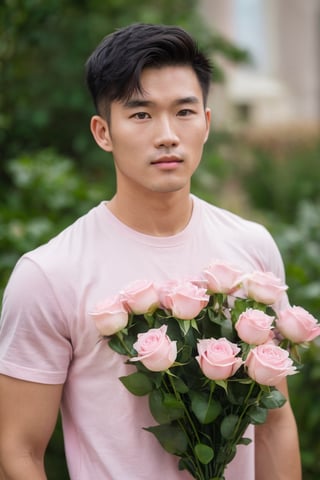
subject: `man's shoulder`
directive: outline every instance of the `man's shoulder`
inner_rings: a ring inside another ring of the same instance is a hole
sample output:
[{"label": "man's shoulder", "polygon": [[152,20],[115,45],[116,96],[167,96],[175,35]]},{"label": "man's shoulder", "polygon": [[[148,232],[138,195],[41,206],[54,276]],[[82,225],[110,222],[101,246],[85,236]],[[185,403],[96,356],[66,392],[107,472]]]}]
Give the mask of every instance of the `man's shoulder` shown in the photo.
[{"label": "man's shoulder", "polygon": [[98,227],[97,216],[101,208],[101,204],[90,210],[54,236],[47,242],[24,254],[20,260],[20,262],[26,259],[37,265],[41,268],[49,269],[64,268],[66,272],[73,263],[80,265],[81,259],[88,249],[92,248],[91,244],[97,233],[97,225]]},{"label": "man's shoulder", "polygon": [[241,230],[244,232],[255,232],[258,234],[263,235],[268,234],[265,226],[258,222],[254,220],[246,218],[238,213],[226,209],[220,206],[214,205],[205,200],[195,197],[195,200],[202,211],[202,214],[205,215],[207,220],[213,222],[216,227],[224,228],[234,230]]},{"label": "man's shoulder", "polygon": [[202,233],[214,243],[216,253],[218,252],[220,257],[227,255],[228,259],[233,258],[235,264],[240,261],[244,262],[245,268],[257,269],[261,269],[265,271],[273,271],[279,278],[283,278],[283,266],[281,256],[278,248],[273,237],[267,228],[261,223],[245,218],[238,214],[222,208],[218,206],[212,205],[207,202],[200,200],[202,212],[201,219]]}]

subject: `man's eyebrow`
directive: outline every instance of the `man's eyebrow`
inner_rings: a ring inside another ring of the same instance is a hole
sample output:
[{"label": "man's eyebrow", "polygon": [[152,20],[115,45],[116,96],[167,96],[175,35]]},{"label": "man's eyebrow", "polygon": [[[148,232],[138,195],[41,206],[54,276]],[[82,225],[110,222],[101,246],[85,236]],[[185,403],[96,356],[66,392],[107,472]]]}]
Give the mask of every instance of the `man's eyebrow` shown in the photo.
[{"label": "man's eyebrow", "polygon": [[[137,98],[131,98],[124,103],[124,107],[129,109],[143,107],[150,107],[155,105],[155,102],[149,100]],[[173,104],[175,105],[192,104],[199,104],[200,102],[199,98],[195,96],[188,96],[186,97],[182,97],[175,100],[174,100]]]},{"label": "man's eyebrow", "polygon": [[199,98],[195,96],[186,96],[188,97],[183,97],[176,100],[174,103],[178,105],[187,104],[199,104],[200,102]]},{"label": "man's eyebrow", "polygon": [[130,108],[145,107],[151,106],[155,103],[154,102],[147,100],[136,98],[131,98],[124,103],[124,107],[130,109]]}]

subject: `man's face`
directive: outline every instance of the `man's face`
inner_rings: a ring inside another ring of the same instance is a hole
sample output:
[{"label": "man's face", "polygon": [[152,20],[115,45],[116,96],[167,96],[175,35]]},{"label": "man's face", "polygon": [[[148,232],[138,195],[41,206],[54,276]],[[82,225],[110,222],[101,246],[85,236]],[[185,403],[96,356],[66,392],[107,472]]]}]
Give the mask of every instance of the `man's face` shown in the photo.
[{"label": "man's face", "polygon": [[201,87],[193,70],[186,66],[168,66],[157,69],[149,67],[143,71],[141,77],[142,93],[136,93],[126,102],[115,102],[111,103],[110,120],[110,129],[105,130],[108,137],[108,148],[113,154],[117,177],[117,192],[127,192],[133,194],[141,193],[149,195],[153,192],[168,193],[190,188],[190,180],[201,159],[203,147],[208,135],[210,118],[210,111],[204,107]]}]

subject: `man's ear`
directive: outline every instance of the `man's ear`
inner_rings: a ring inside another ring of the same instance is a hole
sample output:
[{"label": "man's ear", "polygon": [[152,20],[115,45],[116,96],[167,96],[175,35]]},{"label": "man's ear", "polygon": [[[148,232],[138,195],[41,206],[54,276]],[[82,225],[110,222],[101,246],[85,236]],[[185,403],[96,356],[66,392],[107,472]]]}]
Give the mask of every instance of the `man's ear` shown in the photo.
[{"label": "man's ear", "polygon": [[107,121],[102,118],[102,117],[98,115],[94,115],[91,119],[90,126],[91,131],[94,138],[99,147],[108,152],[112,152],[112,142],[109,127]]},{"label": "man's ear", "polygon": [[207,140],[210,132],[211,118],[211,110],[210,108],[206,108],[205,112],[206,122],[206,128],[205,143]]}]

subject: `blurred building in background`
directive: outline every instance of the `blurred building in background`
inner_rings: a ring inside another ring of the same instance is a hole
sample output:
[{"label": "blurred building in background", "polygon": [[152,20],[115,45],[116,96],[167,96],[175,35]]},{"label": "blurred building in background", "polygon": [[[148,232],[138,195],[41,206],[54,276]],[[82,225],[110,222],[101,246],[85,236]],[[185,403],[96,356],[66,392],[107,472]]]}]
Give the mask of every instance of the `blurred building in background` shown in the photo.
[{"label": "blurred building in background", "polygon": [[288,125],[320,125],[320,0],[201,0],[201,10],[206,21],[211,28],[225,36],[239,46],[248,50],[251,55],[251,63],[240,67],[227,64],[222,65],[227,77],[224,85],[215,85],[213,90],[214,114],[214,127],[235,127],[245,125],[256,127]]}]

